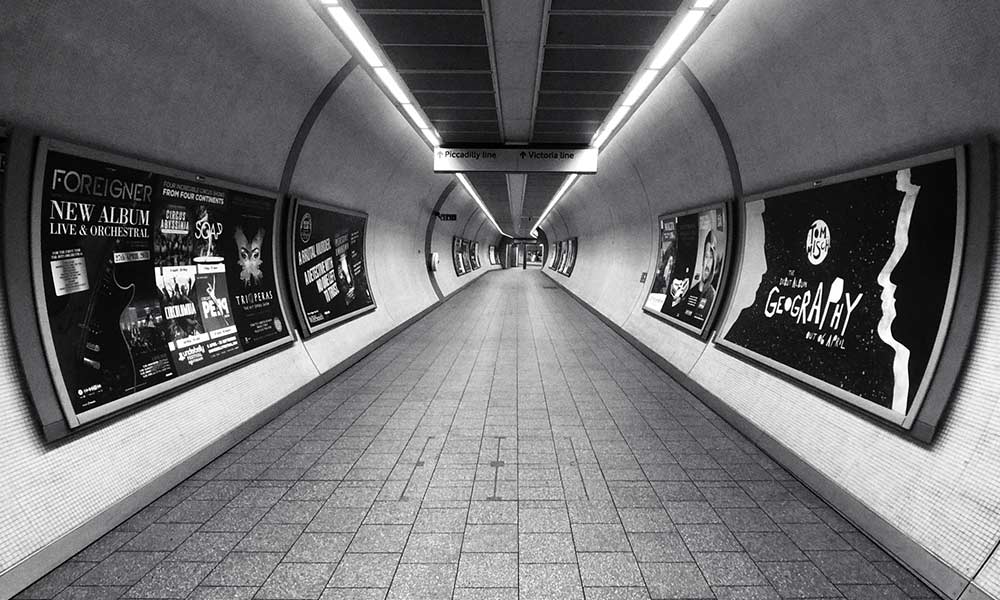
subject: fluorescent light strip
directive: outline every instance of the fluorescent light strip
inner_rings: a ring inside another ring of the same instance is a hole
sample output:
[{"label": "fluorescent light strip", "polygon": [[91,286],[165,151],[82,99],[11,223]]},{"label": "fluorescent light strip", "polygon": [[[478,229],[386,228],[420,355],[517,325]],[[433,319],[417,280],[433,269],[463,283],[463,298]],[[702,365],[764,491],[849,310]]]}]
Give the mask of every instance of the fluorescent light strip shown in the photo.
[{"label": "fluorescent light strip", "polygon": [[416,125],[418,129],[422,131],[429,128],[429,127],[419,110],[411,103],[403,103],[402,105],[404,109]]},{"label": "fluorescent light strip", "polygon": [[706,14],[703,10],[690,10],[682,19],[677,28],[671,33],[666,42],[656,54],[649,67],[655,69],[661,69],[667,64],[690,34],[691,34]]},{"label": "fluorescent light strip", "polygon": [[365,61],[372,67],[382,67],[382,62],[378,55],[351,17],[345,8],[340,6],[332,6],[327,8],[331,16],[340,28],[350,40],[355,47],[361,54]]},{"label": "fluorescent light strip", "polygon": [[622,104],[623,106],[630,107],[636,104],[641,96],[650,86],[660,71],[656,69],[646,69],[636,82],[626,97]]},{"label": "fluorescent light strip", "polygon": [[395,100],[401,104],[409,104],[410,100],[406,93],[388,68],[384,67],[375,67],[374,70],[376,74],[383,83],[389,90]]},{"label": "fluorescent light strip", "polygon": [[507,234],[501,229],[475,189],[471,183],[465,175],[461,173],[457,173],[456,176],[463,185],[468,193],[474,200],[495,228],[500,234],[508,237],[512,237]]},{"label": "fluorescent light strip", "polygon": [[579,175],[577,174],[573,174],[568,176],[550,201],[540,217],[539,217],[530,231],[535,232],[561,198],[565,195],[574,182],[578,179]]},{"label": "fluorescent light strip", "polygon": [[696,0],[693,6],[694,9],[702,9],[702,10],[710,8],[714,4],[715,0]]},{"label": "fluorescent light strip", "polygon": [[[378,54],[365,35],[344,7],[339,6],[339,0],[319,0],[326,6],[329,13],[340,29],[349,39],[396,101],[400,104],[429,143],[436,148],[441,142],[436,132],[431,128],[412,102],[407,93],[390,68],[384,66]],[[499,233],[507,235],[499,226],[469,180],[462,174],[458,174],[458,178]]]}]

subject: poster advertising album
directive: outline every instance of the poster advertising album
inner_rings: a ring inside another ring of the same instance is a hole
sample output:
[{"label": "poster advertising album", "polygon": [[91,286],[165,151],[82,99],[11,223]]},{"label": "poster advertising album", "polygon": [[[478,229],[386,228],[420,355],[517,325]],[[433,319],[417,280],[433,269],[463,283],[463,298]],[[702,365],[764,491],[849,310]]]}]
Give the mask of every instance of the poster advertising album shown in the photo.
[{"label": "poster advertising album", "polygon": [[43,341],[58,394],[71,427],[89,421],[250,357],[292,339],[277,292],[274,268],[275,199],[228,184],[201,180],[168,169],[43,138],[39,146],[33,194],[33,269]]},{"label": "poster advertising album", "polygon": [[453,237],[453,259],[456,275],[461,276],[471,271],[468,257],[467,242],[461,238],[457,237]]},{"label": "poster advertising album", "polygon": [[496,245],[489,245],[488,250],[488,254],[489,262],[492,266],[497,264],[496,249]]},{"label": "poster advertising album", "polygon": [[567,249],[566,260],[563,267],[562,273],[567,276],[571,276],[574,268],[577,255],[578,245],[577,238],[574,237],[567,241]]},{"label": "poster advertising album", "polygon": [[288,239],[291,246],[289,257],[293,263],[290,268],[295,286],[296,307],[305,336],[311,335],[376,308],[367,277],[365,253],[366,214],[296,198]]},{"label": "poster advertising album", "polygon": [[688,212],[664,215],[659,218],[659,245],[656,265],[650,290],[644,305],[645,312],[700,335],[708,331],[722,289],[728,243],[728,228],[725,205],[721,204]]},{"label": "poster advertising album", "polygon": [[721,330],[722,345],[892,422],[907,427],[918,410],[934,373],[951,317],[962,258],[966,205],[964,155],[961,148],[954,149],[752,198],[745,203],[745,238],[738,283]]},{"label": "poster advertising album", "polygon": [[479,253],[478,242],[469,242],[470,246],[470,262],[472,270],[476,270],[481,267],[479,259]]}]

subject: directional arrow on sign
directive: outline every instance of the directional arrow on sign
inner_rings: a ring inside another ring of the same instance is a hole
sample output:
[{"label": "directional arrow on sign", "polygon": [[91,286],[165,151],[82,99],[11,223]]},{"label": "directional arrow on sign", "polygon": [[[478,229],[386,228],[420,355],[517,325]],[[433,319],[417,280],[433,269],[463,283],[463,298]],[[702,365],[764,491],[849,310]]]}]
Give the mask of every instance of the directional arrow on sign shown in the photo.
[{"label": "directional arrow on sign", "polygon": [[523,159],[527,158],[526,157],[526,153],[527,152],[523,151],[520,154],[520,158]]}]

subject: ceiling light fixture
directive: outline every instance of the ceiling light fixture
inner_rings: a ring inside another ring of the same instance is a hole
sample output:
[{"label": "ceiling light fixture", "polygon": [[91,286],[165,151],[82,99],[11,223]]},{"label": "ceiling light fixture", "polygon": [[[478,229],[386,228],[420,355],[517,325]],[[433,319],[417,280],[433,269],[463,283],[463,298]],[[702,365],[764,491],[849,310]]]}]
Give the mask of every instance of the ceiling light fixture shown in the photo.
[{"label": "ceiling light fixture", "polygon": [[[411,100],[408,91],[394,73],[391,65],[384,64],[377,49],[377,44],[369,41],[370,33],[365,31],[355,21],[346,7],[340,5],[340,0],[319,0],[339,28],[349,40],[380,81],[383,87],[402,108],[415,126],[431,146],[433,151],[442,143],[434,128],[430,126],[416,103]],[[463,174],[457,174],[458,178],[491,223],[501,235],[508,236],[500,227],[469,180]]]},{"label": "ceiling light fixture", "polygon": [[465,175],[459,172],[456,176],[470,195],[487,217],[494,227],[500,234],[508,237],[512,237],[504,232],[497,223],[477,192],[474,187]]},{"label": "ceiling light fixture", "polygon": [[[707,10],[715,4],[716,0],[693,0],[686,12],[672,29],[662,35],[652,59],[648,58],[646,66],[637,77],[633,78],[632,84],[627,93],[607,120],[598,130],[592,138],[591,147],[601,149],[629,115],[639,104],[648,90],[657,80],[685,42],[707,15]],[[575,174],[567,177],[531,230],[531,235],[537,238],[537,229],[558,202],[579,177]]]}]

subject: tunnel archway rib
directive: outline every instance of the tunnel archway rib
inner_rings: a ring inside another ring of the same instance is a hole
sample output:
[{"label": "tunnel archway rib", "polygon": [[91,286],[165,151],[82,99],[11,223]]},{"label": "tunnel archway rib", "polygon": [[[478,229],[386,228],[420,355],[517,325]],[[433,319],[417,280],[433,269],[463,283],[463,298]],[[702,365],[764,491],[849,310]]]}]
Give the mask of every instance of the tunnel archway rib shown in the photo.
[{"label": "tunnel archway rib", "polygon": [[439,196],[429,217],[425,235],[424,253],[427,263],[427,273],[433,289],[439,301],[443,300],[444,296],[437,281],[437,279],[430,267],[430,260],[432,249],[432,241],[434,229],[437,219],[436,215],[440,210],[457,185],[457,180],[452,178],[446,186]]}]

